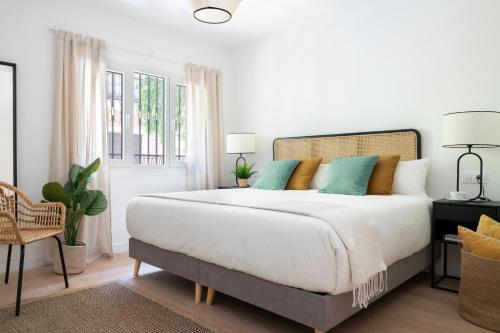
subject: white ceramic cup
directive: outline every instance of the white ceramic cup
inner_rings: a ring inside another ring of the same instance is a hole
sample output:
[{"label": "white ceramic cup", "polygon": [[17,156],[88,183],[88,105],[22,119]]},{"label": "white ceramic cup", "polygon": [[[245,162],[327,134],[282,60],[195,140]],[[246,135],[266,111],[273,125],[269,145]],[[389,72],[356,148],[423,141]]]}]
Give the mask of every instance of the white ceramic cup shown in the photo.
[{"label": "white ceramic cup", "polygon": [[466,196],[466,193],[464,192],[451,191],[450,194],[450,198],[454,200],[464,200]]}]

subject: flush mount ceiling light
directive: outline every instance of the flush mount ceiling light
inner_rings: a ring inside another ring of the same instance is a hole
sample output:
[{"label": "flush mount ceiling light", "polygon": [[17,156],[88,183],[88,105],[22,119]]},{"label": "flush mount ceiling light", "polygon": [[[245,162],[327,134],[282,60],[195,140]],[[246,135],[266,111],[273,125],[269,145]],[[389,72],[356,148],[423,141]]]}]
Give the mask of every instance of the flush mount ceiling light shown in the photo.
[{"label": "flush mount ceiling light", "polygon": [[189,0],[194,10],[193,14],[196,19],[202,22],[212,24],[219,24],[224,23],[230,20],[234,12],[237,8],[241,1],[242,0]]}]

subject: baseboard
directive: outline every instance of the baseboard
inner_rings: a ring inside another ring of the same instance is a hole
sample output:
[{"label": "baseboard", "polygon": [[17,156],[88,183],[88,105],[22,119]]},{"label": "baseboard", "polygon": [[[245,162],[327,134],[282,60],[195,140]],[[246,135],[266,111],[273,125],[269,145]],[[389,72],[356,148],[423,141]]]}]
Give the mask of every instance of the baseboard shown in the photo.
[{"label": "baseboard", "polygon": [[[25,257],[24,262],[24,270],[41,267],[45,266],[45,261],[44,257]],[[13,272],[17,272],[19,267],[19,259],[15,259],[14,257],[11,258],[10,271]],[[0,260],[0,274],[3,274],[5,271],[6,263],[6,259],[2,260]]]},{"label": "baseboard", "polygon": [[113,253],[117,253],[128,252],[129,247],[129,243],[127,242],[123,242],[125,243],[117,243],[113,244],[112,249],[113,249]]},{"label": "baseboard", "polygon": [[[25,270],[29,269],[42,267],[46,265],[45,257],[39,256],[33,257],[26,254],[24,262],[24,268]],[[13,251],[11,260],[10,271],[14,272],[18,271],[19,263],[18,255],[19,257],[18,251]],[[127,252],[129,247],[128,242],[120,243],[113,244],[112,248],[114,253],[118,253]],[[3,274],[5,272],[6,262],[6,250],[5,255],[0,261],[0,274]]]}]

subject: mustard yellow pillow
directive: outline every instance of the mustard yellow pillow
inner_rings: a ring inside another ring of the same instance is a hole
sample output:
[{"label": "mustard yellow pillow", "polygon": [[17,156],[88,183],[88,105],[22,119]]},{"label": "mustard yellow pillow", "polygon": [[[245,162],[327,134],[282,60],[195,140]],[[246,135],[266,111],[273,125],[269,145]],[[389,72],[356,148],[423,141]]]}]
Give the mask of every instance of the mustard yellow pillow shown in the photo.
[{"label": "mustard yellow pillow", "polygon": [[458,232],[459,236],[463,243],[465,250],[469,251],[473,254],[482,257],[495,260],[500,261],[500,240],[487,236],[480,234],[469,229],[464,227],[458,226]]},{"label": "mustard yellow pillow", "polygon": [[299,164],[295,169],[287,184],[286,190],[308,190],[311,182],[321,162],[322,158],[312,159],[301,160]]},{"label": "mustard yellow pillow", "polygon": [[367,195],[389,195],[392,193],[392,189],[393,181],[395,170],[400,159],[400,155],[383,155],[379,157],[379,158],[373,170],[369,181],[368,186]]},{"label": "mustard yellow pillow", "polygon": [[496,221],[488,216],[483,214],[480,218],[480,219],[476,232],[496,239],[500,240],[500,223]]}]

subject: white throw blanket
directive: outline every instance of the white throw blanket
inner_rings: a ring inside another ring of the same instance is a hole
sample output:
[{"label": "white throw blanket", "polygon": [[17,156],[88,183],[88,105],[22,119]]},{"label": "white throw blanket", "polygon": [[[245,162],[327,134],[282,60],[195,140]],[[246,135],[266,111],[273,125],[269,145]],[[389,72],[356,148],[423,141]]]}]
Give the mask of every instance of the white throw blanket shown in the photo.
[{"label": "white throw blanket", "polygon": [[338,235],[347,249],[353,289],[353,306],[366,307],[373,298],[386,290],[387,267],[383,259],[381,238],[376,225],[369,214],[362,209],[325,202],[303,201],[286,201],[257,204],[243,200],[224,197],[214,198],[213,193],[200,191],[198,192],[185,192],[156,195],[145,195],[143,196],[169,199],[235,206],[276,211],[313,217],[327,223]]}]

